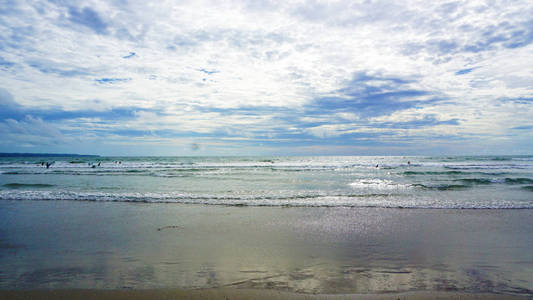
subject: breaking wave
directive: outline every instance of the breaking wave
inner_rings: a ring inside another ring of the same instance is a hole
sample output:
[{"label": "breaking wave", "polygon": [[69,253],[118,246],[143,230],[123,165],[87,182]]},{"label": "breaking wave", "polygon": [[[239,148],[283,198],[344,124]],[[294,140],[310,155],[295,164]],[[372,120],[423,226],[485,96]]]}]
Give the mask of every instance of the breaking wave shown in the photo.
[{"label": "breaking wave", "polygon": [[[80,201],[103,202],[155,203],[196,204],[234,206],[261,206],[284,207],[355,207],[395,208],[442,209],[533,209],[533,201],[514,201],[497,200],[482,202],[455,200],[435,201],[431,198],[403,197],[397,194],[378,193],[362,194],[319,195],[315,194],[286,196],[282,197],[245,195],[241,196],[223,195],[190,195],[182,193],[114,193],[98,192],[46,191],[5,190],[0,192],[0,200]],[[533,186],[529,186],[530,191]]]}]

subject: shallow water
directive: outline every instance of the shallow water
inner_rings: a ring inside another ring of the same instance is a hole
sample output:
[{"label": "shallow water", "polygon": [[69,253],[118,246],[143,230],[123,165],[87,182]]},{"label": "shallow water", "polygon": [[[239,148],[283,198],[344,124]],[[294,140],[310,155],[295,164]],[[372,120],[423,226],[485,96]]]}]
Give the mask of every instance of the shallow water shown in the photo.
[{"label": "shallow water", "polygon": [[[396,157],[342,157],[128,157],[72,158],[0,158],[0,200],[57,200],[135,202],[164,202],[231,205],[272,206],[382,207],[425,208],[533,208],[533,156]],[[42,161],[55,163],[49,168],[42,167]]]},{"label": "shallow water", "polygon": [[445,290],[533,295],[533,210],[501,210],[415,209],[323,207],[243,207],[154,203],[46,201],[21,201],[7,200],[0,203],[0,289],[99,288],[211,288],[215,287],[264,288],[307,293],[372,293],[417,290]]}]

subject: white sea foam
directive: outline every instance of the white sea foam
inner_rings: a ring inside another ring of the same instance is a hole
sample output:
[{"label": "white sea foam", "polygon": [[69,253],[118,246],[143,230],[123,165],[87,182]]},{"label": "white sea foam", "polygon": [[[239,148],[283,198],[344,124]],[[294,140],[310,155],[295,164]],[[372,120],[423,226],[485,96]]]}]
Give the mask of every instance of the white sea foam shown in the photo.
[{"label": "white sea foam", "polygon": [[0,200],[48,200],[52,201],[61,200],[107,202],[130,202],[163,203],[199,204],[212,205],[251,206],[329,207],[366,207],[389,208],[423,208],[448,209],[533,209],[533,200],[525,201],[511,201],[503,199],[494,199],[481,202],[472,200],[446,198],[442,198],[437,201],[430,197],[404,197],[392,194],[317,195],[286,197],[243,195],[192,195],[184,193],[125,193],[81,192],[50,190],[30,191],[0,191]]},{"label": "white sea foam", "polygon": [[382,179],[368,178],[364,178],[366,179],[361,179],[348,184],[352,187],[358,189],[366,189],[387,190],[402,189],[411,188],[412,186],[408,184],[402,184],[395,182],[391,180]]}]

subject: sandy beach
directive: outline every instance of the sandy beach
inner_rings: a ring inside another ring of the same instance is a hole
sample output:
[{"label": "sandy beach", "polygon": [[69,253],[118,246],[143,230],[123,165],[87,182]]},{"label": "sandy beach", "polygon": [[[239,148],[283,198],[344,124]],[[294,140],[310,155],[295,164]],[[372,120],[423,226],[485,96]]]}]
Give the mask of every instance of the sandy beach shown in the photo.
[{"label": "sandy beach", "polygon": [[144,300],[159,299],[163,300],[170,299],[180,299],[201,300],[205,299],[218,300],[270,299],[309,300],[421,300],[425,299],[430,300],[478,300],[485,299],[490,300],[494,299],[509,300],[531,299],[531,297],[525,297],[505,295],[487,294],[474,294],[451,292],[415,292],[380,294],[323,295],[317,295],[299,294],[279,291],[265,290],[227,289],[185,290],[167,289],[169,290],[140,290],[136,291],[122,290],[68,290],[38,291],[0,291],[0,299],[24,300],[35,299],[46,299],[63,300],[72,299],[81,300],[100,299],[104,300],[119,299]]},{"label": "sandy beach", "polygon": [[0,287],[2,298],[28,299],[36,297],[49,299],[119,297],[138,299],[159,298],[222,299],[271,298],[276,295],[297,299],[368,299],[398,299],[424,299],[438,295],[439,299],[479,299],[480,294],[491,294],[494,300],[509,296],[531,296],[533,239],[530,233],[533,228],[531,210],[480,210],[333,208],[238,207],[175,204],[105,203],[61,201],[2,201],[2,227]]}]

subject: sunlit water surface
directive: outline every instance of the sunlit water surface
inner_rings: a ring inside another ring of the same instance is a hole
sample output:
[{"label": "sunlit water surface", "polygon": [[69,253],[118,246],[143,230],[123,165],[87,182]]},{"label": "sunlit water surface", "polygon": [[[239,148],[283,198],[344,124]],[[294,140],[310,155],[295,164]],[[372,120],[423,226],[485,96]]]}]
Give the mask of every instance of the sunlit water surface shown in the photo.
[{"label": "sunlit water surface", "polygon": [[43,161],[52,162],[51,158],[1,158],[0,166],[0,289],[59,288],[206,288],[210,287],[265,288],[308,293],[366,293],[417,290],[450,290],[533,295],[533,156],[492,157],[319,157],[147,158],[143,157],[57,158],[50,168],[40,165]]}]

